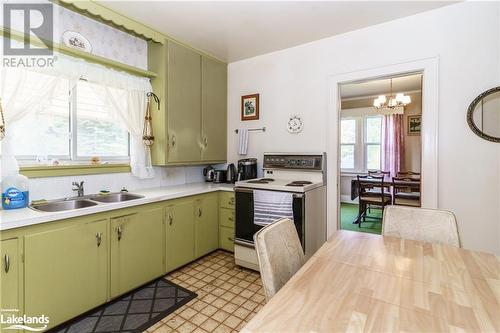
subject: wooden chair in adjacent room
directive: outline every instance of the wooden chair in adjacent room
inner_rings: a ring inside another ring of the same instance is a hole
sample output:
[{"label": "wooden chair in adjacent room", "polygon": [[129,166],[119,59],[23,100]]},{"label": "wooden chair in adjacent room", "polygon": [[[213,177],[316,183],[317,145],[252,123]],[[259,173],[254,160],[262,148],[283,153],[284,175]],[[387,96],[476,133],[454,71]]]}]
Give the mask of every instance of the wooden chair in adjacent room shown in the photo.
[{"label": "wooden chair in adjacent room", "polygon": [[412,240],[416,240],[449,245],[457,247],[461,247],[461,245],[456,218],[452,212],[441,210],[399,206],[389,206],[385,208],[382,225],[382,234],[385,236],[390,236]]},{"label": "wooden chair in adjacent room", "polygon": [[420,179],[421,173],[417,172],[409,171],[399,171],[401,172],[397,172],[397,177],[405,178]]},{"label": "wooden chair in adjacent room", "polygon": [[392,177],[393,201],[393,205],[401,205],[419,207],[421,206],[421,199],[420,180],[412,178],[404,177]]},{"label": "wooden chair in adjacent room", "polygon": [[305,257],[301,243],[294,223],[289,219],[285,218],[271,224],[259,230],[254,236],[255,247],[259,264],[260,272],[265,294],[267,301],[277,293],[282,287],[302,266],[305,262]]},{"label": "wooden chair in adjacent room", "polygon": [[380,219],[380,218],[367,215],[367,208],[375,206],[382,209],[382,214],[383,216],[383,211],[386,205],[390,205],[392,201],[392,196],[390,192],[390,183],[384,182],[384,176],[365,176],[357,175],[357,179],[359,186],[359,197],[358,226],[361,227],[361,223],[366,221],[366,218],[375,219]]}]

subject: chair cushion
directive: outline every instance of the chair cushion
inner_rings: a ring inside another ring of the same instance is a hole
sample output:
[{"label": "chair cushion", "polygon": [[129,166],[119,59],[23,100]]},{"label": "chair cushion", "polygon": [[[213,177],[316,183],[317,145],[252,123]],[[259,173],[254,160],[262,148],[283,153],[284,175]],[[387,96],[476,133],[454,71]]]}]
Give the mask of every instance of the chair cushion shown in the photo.
[{"label": "chair cushion", "polygon": [[261,229],[254,235],[254,239],[260,271],[266,297],[267,301],[296,273],[305,262],[305,256],[294,223],[289,219],[281,219]]},{"label": "chair cushion", "polygon": [[398,192],[394,194],[395,200],[396,198],[407,199],[420,200],[420,193],[418,192]]},{"label": "chair cushion", "polygon": [[368,195],[364,194],[359,197],[360,201],[362,201],[370,203],[376,203],[380,204],[385,203],[385,204],[390,203],[392,199],[390,194],[384,194],[383,199],[382,196],[379,194],[378,196],[372,195]]}]

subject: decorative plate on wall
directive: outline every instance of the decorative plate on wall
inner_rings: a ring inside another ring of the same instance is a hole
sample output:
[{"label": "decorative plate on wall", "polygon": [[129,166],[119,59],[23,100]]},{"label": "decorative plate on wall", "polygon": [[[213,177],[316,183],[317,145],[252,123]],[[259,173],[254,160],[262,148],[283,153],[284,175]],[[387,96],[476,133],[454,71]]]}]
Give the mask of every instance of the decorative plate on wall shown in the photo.
[{"label": "decorative plate on wall", "polygon": [[78,50],[86,52],[91,53],[92,49],[92,46],[89,40],[81,34],[75,31],[73,31],[67,30],[69,31],[65,31],[62,35],[62,40],[64,45],[71,48],[78,49]]}]

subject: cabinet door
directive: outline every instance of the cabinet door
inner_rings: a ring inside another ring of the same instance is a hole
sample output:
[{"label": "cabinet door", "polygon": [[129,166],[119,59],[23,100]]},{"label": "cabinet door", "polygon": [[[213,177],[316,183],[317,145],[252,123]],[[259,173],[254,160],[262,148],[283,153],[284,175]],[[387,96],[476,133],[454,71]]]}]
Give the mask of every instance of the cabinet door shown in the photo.
[{"label": "cabinet door", "polygon": [[168,163],[200,162],[201,156],[201,56],[193,51],[169,40],[168,45],[168,59],[167,82],[168,98],[167,96],[168,110]]},{"label": "cabinet door", "polygon": [[234,252],[234,229],[232,228],[224,227],[220,227],[220,248],[221,248],[228,251]]},{"label": "cabinet door", "polygon": [[195,212],[196,216],[195,221],[195,254],[196,258],[200,257],[213,251],[218,248],[218,193],[211,193],[201,196],[196,202],[196,207]]},{"label": "cabinet door", "polygon": [[18,248],[18,238],[6,240],[0,242],[0,259],[1,263],[0,282],[0,292],[1,290],[0,299],[1,309],[19,309],[20,304],[19,293],[19,288],[20,266],[19,260],[20,258]]},{"label": "cabinet door", "polygon": [[118,296],[158,277],[164,273],[164,255],[165,251],[163,213],[163,208],[159,208],[144,211],[125,216],[113,218],[111,220],[111,298]]},{"label": "cabinet door", "polygon": [[226,161],[227,155],[227,82],[227,65],[202,56],[202,155],[201,157],[202,161]]},{"label": "cabinet door", "polygon": [[167,237],[166,235],[167,243],[167,271],[171,271],[194,260],[194,200],[183,200],[174,203],[168,207],[166,211],[167,219]]},{"label": "cabinet door", "polygon": [[107,225],[106,220],[84,223],[64,228],[25,236],[25,308],[27,316],[37,316],[44,314],[50,318],[49,327],[53,327],[105,302],[107,298]]}]

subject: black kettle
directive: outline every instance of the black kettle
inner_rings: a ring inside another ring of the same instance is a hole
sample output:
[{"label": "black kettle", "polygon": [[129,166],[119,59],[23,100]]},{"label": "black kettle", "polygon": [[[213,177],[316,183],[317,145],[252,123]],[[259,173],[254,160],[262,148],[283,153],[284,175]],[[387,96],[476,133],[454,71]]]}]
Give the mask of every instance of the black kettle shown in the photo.
[{"label": "black kettle", "polygon": [[226,173],[226,183],[233,183],[235,182],[237,177],[237,173],[235,165],[232,163],[230,163],[227,168]]}]

